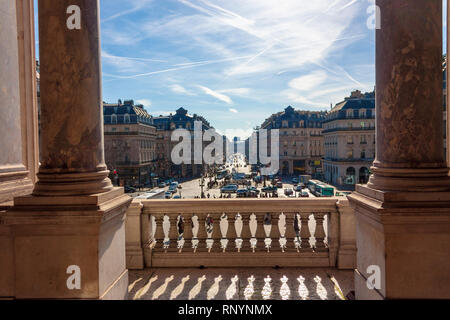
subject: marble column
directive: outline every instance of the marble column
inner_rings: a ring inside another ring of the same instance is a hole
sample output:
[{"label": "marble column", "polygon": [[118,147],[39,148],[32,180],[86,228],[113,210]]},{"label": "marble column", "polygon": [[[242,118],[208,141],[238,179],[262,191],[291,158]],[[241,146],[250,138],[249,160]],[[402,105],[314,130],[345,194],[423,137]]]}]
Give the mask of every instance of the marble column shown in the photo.
[{"label": "marble column", "polygon": [[[18,299],[122,299],[127,297],[128,273],[126,268],[125,213],[132,199],[123,193],[123,188],[112,188],[104,162],[99,19],[99,2],[95,0],[39,0],[39,16],[41,96],[41,164],[38,175],[38,180],[32,195],[14,198],[14,206],[5,214],[4,223],[10,227],[13,240],[13,296]],[[68,28],[79,19],[81,28]],[[77,283],[76,278],[80,279],[80,286],[71,286]]]},{"label": "marble column", "polygon": [[[443,145],[442,89],[442,1],[438,0],[376,0],[381,16],[381,26],[376,31],[376,120],[377,149],[376,158],[372,168],[373,174],[367,185],[357,185],[354,193],[348,197],[356,215],[357,267],[355,274],[356,299],[393,299],[450,298],[450,197],[449,170],[444,160]],[[379,279],[380,286],[369,288],[368,281]]]},{"label": "marble column", "polygon": [[419,191],[450,191],[450,179],[443,148],[443,103],[442,88],[443,84],[442,69],[442,5],[435,1],[411,1],[401,0],[397,1],[379,0],[377,4],[381,12],[381,28],[376,33],[376,158],[372,168],[373,175],[368,183],[369,187],[380,190]]},{"label": "marble column", "polygon": [[[100,52],[99,13],[98,1],[87,0],[81,1],[65,0],[61,1],[41,0],[39,4],[39,27],[41,110],[41,164],[38,175],[39,180],[32,194],[45,196],[95,194],[111,190],[112,186],[104,159],[102,97]],[[69,29],[67,24],[75,21],[79,17],[81,22],[80,29]],[[81,12],[67,10],[72,6],[78,6]]]}]

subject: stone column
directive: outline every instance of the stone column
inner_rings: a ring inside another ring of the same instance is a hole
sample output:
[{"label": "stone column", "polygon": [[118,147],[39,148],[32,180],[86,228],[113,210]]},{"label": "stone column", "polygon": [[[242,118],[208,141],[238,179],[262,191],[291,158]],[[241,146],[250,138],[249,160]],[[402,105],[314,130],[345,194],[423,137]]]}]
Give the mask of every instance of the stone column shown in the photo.
[{"label": "stone column", "polygon": [[[4,221],[10,227],[14,242],[14,297],[20,299],[122,299],[127,296],[128,276],[126,265],[125,226],[125,213],[132,199],[123,194],[123,188],[112,188],[104,162],[99,25],[99,2],[94,0],[39,0],[40,61],[41,91],[41,164],[38,175],[39,180],[32,195],[15,198],[13,207],[6,213]],[[76,286],[77,281],[71,279],[80,279],[80,287]],[[77,19],[80,19],[80,29],[77,28]],[[72,22],[76,28],[69,28]]]},{"label": "stone column", "polygon": [[372,168],[373,174],[367,186],[380,190],[417,191],[421,190],[436,191],[450,190],[450,179],[443,148],[443,133],[442,88],[443,84],[442,69],[442,5],[434,1],[393,1],[379,0],[377,4],[381,11],[381,28],[376,33],[376,158]]},{"label": "stone column", "polygon": [[[102,98],[100,52],[99,13],[98,1],[56,1],[40,0],[39,5],[39,24],[41,111],[41,164],[38,175],[39,180],[33,193],[35,195],[68,195],[95,194],[111,190],[112,186],[104,160]],[[81,22],[80,29],[69,29],[68,24],[75,23],[78,17]],[[79,7],[81,12],[72,11]]]},{"label": "stone column", "polygon": [[[411,1],[407,0],[376,0],[381,16],[381,28],[376,31],[376,122],[377,148],[376,159],[372,168],[373,175],[367,185],[357,185],[356,192],[349,196],[349,201],[354,208],[356,217],[357,267],[355,274],[356,299],[389,299],[450,298],[450,278],[446,275],[450,274],[450,182],[443,152],[442,77],[442,2],[426,0]],[[368,279],[380,279],[380,286],[371,290],[367,285]]]}]

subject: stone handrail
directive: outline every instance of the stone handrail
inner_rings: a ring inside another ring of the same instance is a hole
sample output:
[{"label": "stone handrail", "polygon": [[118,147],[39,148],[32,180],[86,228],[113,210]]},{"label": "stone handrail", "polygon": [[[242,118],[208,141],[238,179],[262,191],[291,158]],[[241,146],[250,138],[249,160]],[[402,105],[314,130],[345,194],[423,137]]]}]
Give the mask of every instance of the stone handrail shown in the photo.
[{"label": "stone handrail", "polygon": [[141,269],[145,267],[264,267],[270,266],[313,267],[337,267],[343,269],[354,269],[356,257],[354,214],[346,198],[303,198],[301,199],[216,199],[164,200],[135,200],[128,210],[126,226],[127,256],[127,268],[132,269]]}]

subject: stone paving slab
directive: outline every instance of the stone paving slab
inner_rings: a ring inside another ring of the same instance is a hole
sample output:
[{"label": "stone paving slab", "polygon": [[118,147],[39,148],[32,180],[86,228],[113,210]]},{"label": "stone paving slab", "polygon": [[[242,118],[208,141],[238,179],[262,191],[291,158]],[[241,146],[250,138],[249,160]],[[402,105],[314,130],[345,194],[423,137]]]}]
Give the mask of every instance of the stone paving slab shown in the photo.
[{"label": "stone paving slab", "polygon": [[[219,300],[287,300],[341,300],[343,295],[335,288],[339,287],[344,296],[354,289],[353,270],[345,271],[328,268],[245,268],[208,268],[204,269],[194,268],[157,268],[129,272],[129,300],[206,300],[210,299]],[[329,276],[335,277],[334,283]]]}]

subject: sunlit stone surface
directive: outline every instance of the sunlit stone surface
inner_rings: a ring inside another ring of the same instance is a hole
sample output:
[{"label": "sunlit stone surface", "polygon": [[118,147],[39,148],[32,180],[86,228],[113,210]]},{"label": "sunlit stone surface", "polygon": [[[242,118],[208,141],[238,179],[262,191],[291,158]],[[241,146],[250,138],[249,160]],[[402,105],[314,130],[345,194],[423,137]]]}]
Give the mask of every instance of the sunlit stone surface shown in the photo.
[{"label": "sunlit stone surface", "polygon": [[353,271],[345,271],[323,268],[282,268],[278,269],[266,268],[209,268],[205,269],[191,268],[156,268],[146,270],[130,271],[129,280],[129,297],[134,299],[147,300],[155,299],[160,300],[282,300],[341,300],[343,296],[339,293],[340,289],[344,296],[354,289],[353,278]]}]

